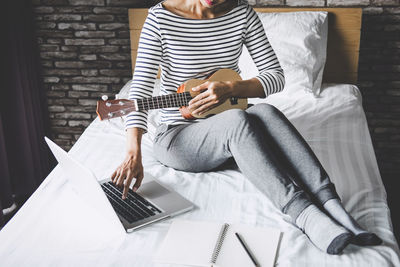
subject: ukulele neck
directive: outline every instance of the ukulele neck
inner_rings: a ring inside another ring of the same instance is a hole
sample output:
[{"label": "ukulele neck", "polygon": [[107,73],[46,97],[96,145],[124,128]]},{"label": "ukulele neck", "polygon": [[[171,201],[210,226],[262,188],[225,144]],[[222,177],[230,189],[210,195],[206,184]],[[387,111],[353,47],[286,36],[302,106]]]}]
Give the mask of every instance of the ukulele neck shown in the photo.
[{"label": "ukulele neck", "polygon": [[123,116],[128,114],[133,111],[157,109],[175,107],[179,107],[188,106],[188,102],[192,99],[190,92],[184,92],[182,93],[172,94],[154,97],[132,100],[125,99],[105,100],[97,102],[97,109],[96,111],[99,116],[101,120],[106,119],[110,119]]},{"label": "ukulele neck", "polygon": [[148,110],[166,108],[175,107],[188,106],[188,102],[192,99],[192,97],[189,92],[182,92],[184,93],[171,94],[153,97],[147,98],[137,99],[135,100],[136,104],[135,106],[135,110]]}]

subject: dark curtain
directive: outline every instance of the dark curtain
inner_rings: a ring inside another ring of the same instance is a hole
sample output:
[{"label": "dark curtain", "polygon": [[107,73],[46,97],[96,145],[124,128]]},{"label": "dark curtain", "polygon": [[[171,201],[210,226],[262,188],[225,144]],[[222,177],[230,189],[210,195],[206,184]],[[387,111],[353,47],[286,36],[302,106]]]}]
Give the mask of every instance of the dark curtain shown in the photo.
[{"label": "dark curtain", "polygon": [[16,200],[24,200],[30,196],[47,175],[53,163],[50,159],[50,154],[44,141],[43,137],[49,134],[49,128],[46,97],[40,73],[40,66],[37,42],[34,33],[34,25],[32,5],[30,1],[18,0],[4,0],[1,9],[1,57],[0,62],[2,66],[0,84],[1,88],[0,103],[0,207],[7,208],[14,202],[13,195]]}]

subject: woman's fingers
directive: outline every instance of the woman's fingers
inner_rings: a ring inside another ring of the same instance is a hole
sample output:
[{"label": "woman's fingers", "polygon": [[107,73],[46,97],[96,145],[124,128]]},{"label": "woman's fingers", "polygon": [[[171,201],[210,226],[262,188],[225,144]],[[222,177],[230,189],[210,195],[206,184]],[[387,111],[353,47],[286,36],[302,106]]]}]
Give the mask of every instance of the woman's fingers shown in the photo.
[{"label": "woman's fingers", "polygon": [[113,174],[112,179],[112,181],[115,185],[117,183],[120,171],[120,167],[118,167]]},{"label": "woman's fingers", "polygon": [[196,91],[205,90],[205,91],[199,94],[190,101],[189,100],[189,104],[190,108],[195,108],[200,105],[202,104],[198,102],[202,101],[200,100],[207,98],[210,94],[210,90],[208,90],[208,89],[211,84],[210,82],[206,82],[202,84],[191,89],[194,91]]},{"label": "woman's fingers", "polygon": [[205,99],[209,96],[209,92],[208,91],[204,91],[206,92],[201,93],[194,98],[190,101],[189,102],[189,109],[194,109],[201,105],[204,101],[204,99]]},{"label": "woman's fingers", "polygon": [[126,198],[128,194],[130,185],[134,177],[136,181],[133,188],[133,191],[137,192],[136,191],[140,186],[143,179],[143,172],[141,172],[135,173],[130,170],[125,171],[121,171],[119,168],[116,172],[116,175],[114,179],[116,186],[121,187],[123,187],[122,199]]},{"label": "woman's fingers", "polygon": [[141,175],[140,173],[136,179],[135,183],[132,190],[135,192],[137,191],[141,184],[143,179],[143,173],[141,173]]},{"label": "woman's fingers", "polygon": [[210,82],[208,81],[206,82],[205,82],[197,86],[192,88],[193,91],[197,91],[201,90],[208,89],[208,88],[210,84]]},{"label": "woman's fingers", "polygon": [[129,169],[126,174],[124,185],[122,197],[122,199],[125,199],[127,197],[129,189],[129,187],[133,178],[133,175],[131,171]]},{"label": "woman's fingers", "polygon": [[189,110],[194,114],[201,114],[213,108],[226,100],[230,93],[230,87],[224,82],[209,82],[196,87],[201,88],[205,87],[207,90],[201,93],[194,98],[189,102]]},{"label": "woman's fingers", "polygon": [[209,97],[204,100],[204,101],[199,107],[192,111],[192,114],[198,114],[200,115],[205,112],[211,109],[219,103],[218,99],[217,99],[213,97]]},{"label": "woman's fingers", "polygon": [[124,174],[126,173],[125,170],[121,170],[120,168],[120,171],[119,171],[116,183],[116,186],[121,187],[123,186],[124,180],[126,175]]},{"label": "woman's fingers", "polygon": [[114,180],[116,176],[117,172],[117,170],[115,170],[111,176],[111,180],[113,184],[114,182]]},{"label": "woman's fingers", "polygon": [[[209,103],[210,97],[208,94],[203,97],[197,100],[196,101],[191,103],[188,108],[193,112],[195,110],[196,110],[207,103],[208,101]],[[193,98],[192,102],[194,100]]]},{"label": "woman's fingers", "polygon": [[133,179],[136,178],[135,187],[135,192],[139,187],[143,178],[143,169],[140,154],[138,158],[127,157],[123,163],[114,171],[111,178],[113,183],[118,187],[123,188],[122,195],[123,200],[128,196],[129,188]]}]

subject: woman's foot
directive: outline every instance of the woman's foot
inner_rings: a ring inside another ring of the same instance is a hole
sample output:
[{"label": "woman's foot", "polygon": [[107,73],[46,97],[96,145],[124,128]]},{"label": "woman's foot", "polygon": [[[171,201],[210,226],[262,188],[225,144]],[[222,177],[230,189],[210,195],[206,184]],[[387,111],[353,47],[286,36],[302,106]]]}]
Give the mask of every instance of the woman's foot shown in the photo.
[{"label": "woman's foot", "polygon": [[373,233],[368,232],[364,232],[356,235],[352,238],[351,243],[356,245],[363,246],[370,246],[381,245],[383,241],[377,235]]},{"label": "woman's foot", "polygon": [[382,240],[375,234],[367,231],[360,226],[344,208],[339,199],[329,199],[323,206],[326,211],[338,222],[354,234],[354,236],[351,243],[362,246],[367,246],[378,245],[382,244]]},{"label": "woman's foot", "polygon": [[304,232],[309,238],[313,244],[321,250],[330,254],[334,254],[334,255],[342,253],[343,249],[350,243],[353,237],[353,234],[343,227],[334,222],[331,218],[324,213],[314,205],[310,205],[300,213],[296,220],[296,223]]}]

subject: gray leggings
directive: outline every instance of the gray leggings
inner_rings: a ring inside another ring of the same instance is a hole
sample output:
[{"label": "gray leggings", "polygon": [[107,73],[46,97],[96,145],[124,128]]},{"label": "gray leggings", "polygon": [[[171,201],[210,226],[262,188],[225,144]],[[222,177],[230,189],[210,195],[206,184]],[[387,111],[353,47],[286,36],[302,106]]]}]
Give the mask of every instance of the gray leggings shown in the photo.
[{"label": "gray leggings", "polygon": [[158,127],[154,143],[154,152],[158,160],[165,165],[180,170],[194,172],[211,171],[233,157],[236,163],[244,175],[283,212],[291,216],[293,220],[311,203],[321,206],[328,200],[334,198],[339,198],[326,172],[309,146],[293,125],[289,121],[284,114],[272,105],[264,104],[257,104],[244,111],[236,109],[226,111],[196,123],[172,126],[173,125],[162,125]]}]

